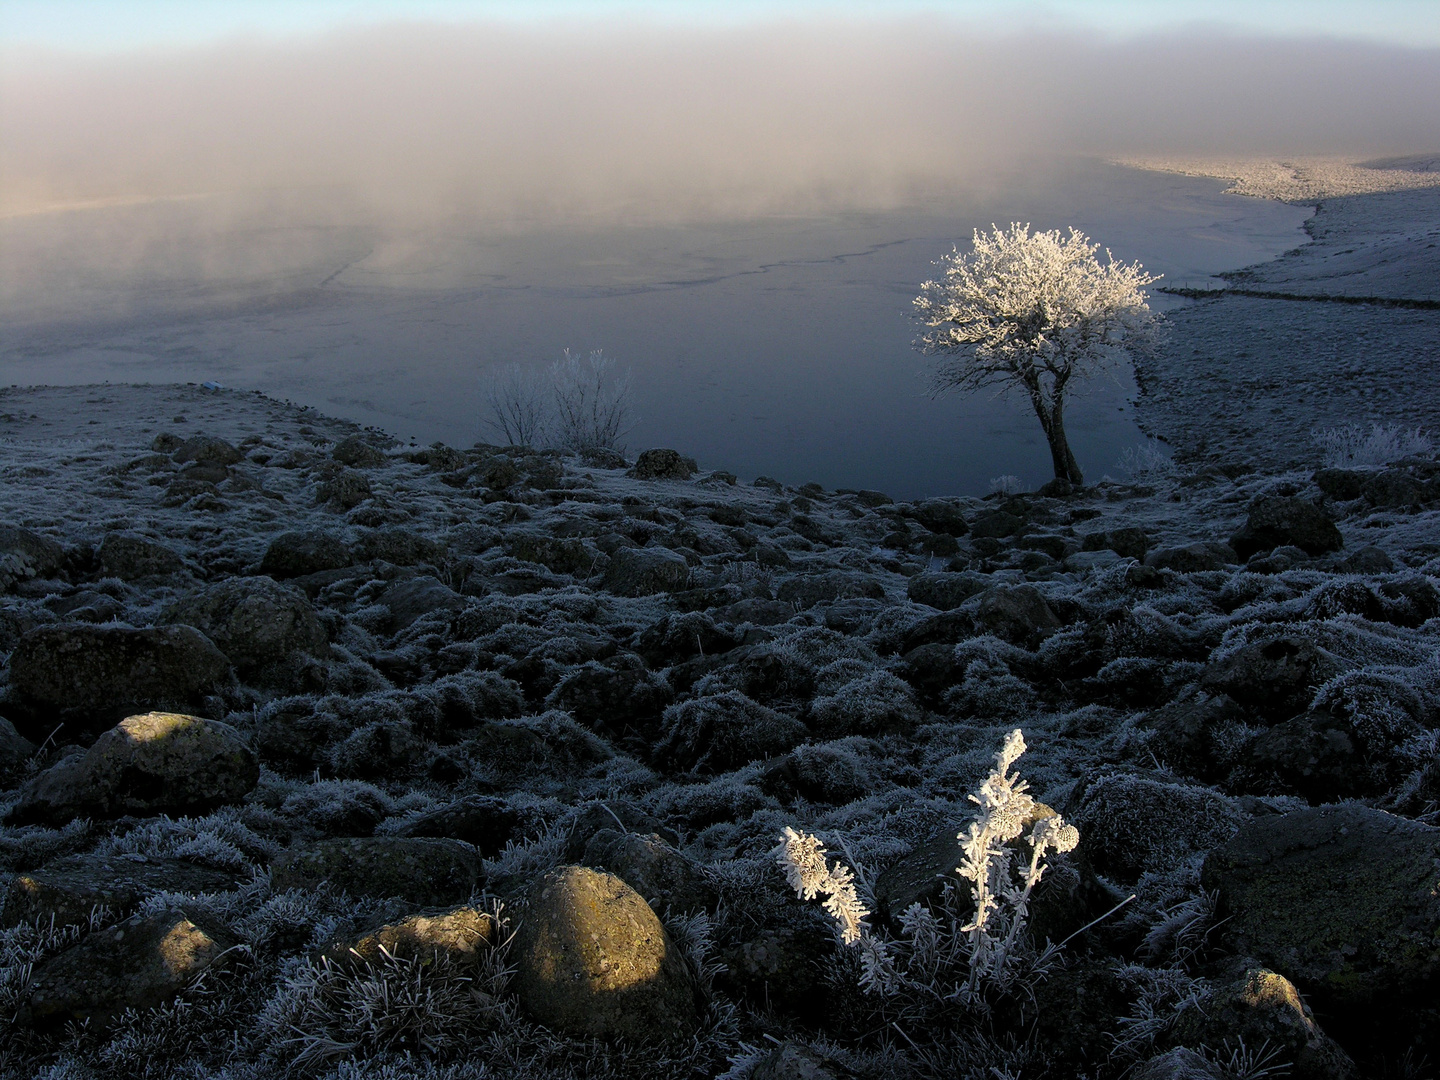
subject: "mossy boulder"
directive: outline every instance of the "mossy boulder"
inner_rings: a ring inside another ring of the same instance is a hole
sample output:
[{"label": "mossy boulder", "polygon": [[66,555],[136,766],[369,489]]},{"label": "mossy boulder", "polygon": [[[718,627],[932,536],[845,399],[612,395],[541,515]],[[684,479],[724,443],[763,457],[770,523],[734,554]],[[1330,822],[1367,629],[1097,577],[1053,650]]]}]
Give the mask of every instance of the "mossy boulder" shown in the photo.
[{"label": "mossy boulder", "polygon": [[232,578],[205,587],[168,606],[163,613],[164,622],[192,626],[206,635],[231,661],[242,678],[263,684],[285,686],[294,681],[297,670],[308,660],[328,658],[330,651],[327,635],[304,593],[266,577]]},{"label": "mossy boulder", "polygon": [[517,969],[512,985],[525,1009],[541,1023],[571,1035],[643,1042],[672,1042],[690,1038],[700,1025],[699,991],[679,950],[642,896],[615,875],[577,866],[565,866],[547,873],[529,890],[511,956]]},{"label": "mossy boulder", "polygon": [[224,804],[238,802],[256,785],[259,775],[258,758],[236,729],[225,723],[185,714],[153,712],[130,717],[101,736],[87,752],[72,754],[31,780],[22,790],[19,801],[6,818],[7,822],[63,824],[78,817],[114,818],[125,815],[182,814],[202,813]]},{"label": "mossy boulder", "polygon": [[498,929],[496,921],[489,913],[468,904],[448,909],[414,915],[370,930],[348,939],[334,942],[322,951],[332,962],[346,965],[358,963],[373,964],[383,961],[385,955],[402,960],[417,958],[473,964],[485,950],[496,944]]},{"label": "mossy boulder", "polygon": [[11,878],[5,897],[0,926],[11,927],[23,922],[45,924],[53,920],[56,926],[85,924],[93,908],[101,905],[118,914],[129,914],[147,897],[159,891],[190,894],[221,892],[234,888],[238,880],[231,874],[175,859],[147,857],[133,854],[119,855],[80,854],[54,860],[35,870],[18,873]]},{"label": "mossy boulder", "polygon": [[276,891],[293,888],[314,889],[325,883],[354,896],[379,897],[399,897],[423,906],[438,906],[465,901],[483,880],[479,856],[472,845],[454,839],[380,836],[320,840],[295,846],[277,857],[271,866],[272,884]]}]

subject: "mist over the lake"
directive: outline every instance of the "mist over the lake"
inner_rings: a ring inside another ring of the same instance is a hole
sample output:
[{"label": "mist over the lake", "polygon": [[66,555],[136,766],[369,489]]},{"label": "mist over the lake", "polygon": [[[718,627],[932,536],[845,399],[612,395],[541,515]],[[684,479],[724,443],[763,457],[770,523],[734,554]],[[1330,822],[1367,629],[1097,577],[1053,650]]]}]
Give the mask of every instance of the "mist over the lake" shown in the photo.
[{"label": "mist over the lake", "polygon": [[[939,256],[995,220],[1082,228],[1117,254],[1182,282],[1268,259],[1302,242],[1303,209],[1224,195],[1214,180],[1139,175],[1101,162],[1131,155],[1390,155],[1440,144],[1440,70],[1435,51],[1328,38],[1263,37],[1204,27],[1124,38],[1064,27],[1019,32],[915,14],[891,18],[807,17],[708,26],[639,19],[400,23],[288,38],[252,37],[99,53],[7,46],[0,75],[0,360],[5,382],[206,381],[263,389],[428,441],[482,438],[479,379],[496,365],[552,361],[563,348],[605,348],[634,375],[639,419],[629,446],[678,445],[710,466],[914,494],[979,489],[1000,472],[1044,479],[1044,446],[1023,403],[979,397],[924,401],[909,302]],[[1104,469],[1141,436],[1127,408],[1134,386],[1124,371],[1075,403],[1071,421],[1086,468]]]}]

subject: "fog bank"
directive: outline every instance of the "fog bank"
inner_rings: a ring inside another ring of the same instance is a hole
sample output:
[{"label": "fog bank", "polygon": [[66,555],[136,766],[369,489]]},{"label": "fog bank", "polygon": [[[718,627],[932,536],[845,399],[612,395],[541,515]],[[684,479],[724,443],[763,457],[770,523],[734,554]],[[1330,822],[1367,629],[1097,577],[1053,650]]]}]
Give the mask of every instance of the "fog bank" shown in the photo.
[{"label": "fog bank", "polygon": [[364,216],[405,225],[434,224],[461,215],[505,225],[665,222],[766,214],[892,207],[979,185],[1052,154],[1400,154],[1440,148],[1440,50],[1411,50],[1371,43],[1175,33],[1118,42],[1076,31],[1020,37],[912,17],[893,21],[793,21],[725,28],[663,27],[639,23],[413,24],[358,29],[290,41],[234,40],[203,47],[91,57],[9,49],[0,70],[0,212],[11,217],[58,207],[265,191],[276,215]]}]

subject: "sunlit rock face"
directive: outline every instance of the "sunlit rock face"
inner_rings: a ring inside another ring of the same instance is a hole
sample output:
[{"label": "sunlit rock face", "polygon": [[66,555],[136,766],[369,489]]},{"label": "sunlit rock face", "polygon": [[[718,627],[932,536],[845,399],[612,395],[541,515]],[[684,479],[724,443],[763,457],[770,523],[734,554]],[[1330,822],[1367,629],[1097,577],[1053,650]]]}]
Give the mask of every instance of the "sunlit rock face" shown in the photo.
[{"label": "sunlit rock face", "polygon": [[544,1024],[572,1034],[645,1041],[670,1040],[688,1036],[698,1025],[697,991],[673,942],[645,900],[615,875],[571,865],[549,872],[530,889],[527,911],[515,940],[515,987],[525,1008]]}]

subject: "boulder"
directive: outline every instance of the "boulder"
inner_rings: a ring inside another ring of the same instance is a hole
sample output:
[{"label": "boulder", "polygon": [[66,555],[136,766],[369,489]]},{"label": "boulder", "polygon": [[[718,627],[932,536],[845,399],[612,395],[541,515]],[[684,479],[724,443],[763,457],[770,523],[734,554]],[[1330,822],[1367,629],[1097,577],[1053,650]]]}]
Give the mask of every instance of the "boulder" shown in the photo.
[{"label": "boulder", "polygon": [[405,837],[451,838],[473,845],[483,857],[498,854],[514,838],[523,823],[522,815],[501,798],[472,794],[457,801],[409,820],[396,830],[395,835]]},{"label": "boulder", "polygon": [[29,763],[37,752],[37,747],[33,743],[21,736],[9,720],[0,716],[0,789],[7,788],[25,776]]},{"label": "boulder", "polygon": [[383,451],[360,435],[350,435],[339,441],[332,450],[331,457],[343,465],[358,469],[379,467],[385,464],[387,459]]},{"label": "boulder", "polygon": [[1120,556],[1143,561],[1151,545],[1149,537],[1142,529],[1133,527],[1121,527],[1087,534],[1082,537],[1081,550],[1087,552],[1109,550]]},{"label": "boulder", "polygon": [[799,1043],[788,1041],[766,1051],[755,1061],[748,1074],[749,1080],[844,1080],[855,1074],[812,1048]]},{"label": "boulder", "polygon": [[989,584],[983,575],[969,573],[921,573],[909,579],[907,590],[908,599],[945,612],[957,608],[969,599],[983,591]]},{"label": "boulder", "polygon": [[526,1011],[543,1024],[573,1036],[623,1039],[643,1043],[690,1039],[700,1024],[699,992],[680,953],[645,900],[616,875],[568,865],[547,873],[529,890],[511,955],[516,970],[512,985]]},{"label": "boulder", "polygon": [[1365,545],[1350,554],[1338,564],[1340,570],[1348,573],[1364,575],[1391,574],[1395,569],[1395,564],[1388,554],[1374,545]]},{"label": "boulder", "polygon": [[1245,526],[1231,538],[1230,545],[1240,560],[1248,560],[1252,555],[1286,545],[1294,545],[1313,557],[1343,548],[1343,536],[1325,511],[1310,501],[1294,497],[1262,497],[1251,506]]},{"label": "boulder", "polygon": [[238,885],[235,875],[172,858],[152,858],[137,854],[111,855],[80,854],[58,858],[33,871],[19,873],[12,877],[6,891],[0,926],[11,927],[21,923],[67,925],[85,925],[94,907],[103,906],[122,916],[132,913],[146,897],[160,891],[188,894],[228,891]]},{"label": "boulder", "polygon": [[1013,536],[1025,525],[1022,518],[1003,510],[993,510],[982,514],[972,523],[971,533],[974,537],[996,539]]},{"label": "boulder", "polygon": [[382,592],[378,602],[390,612],[387,627],[392,634],[410,626],[422,616],[436,611],[457,612],[466,608],[464,598],[437,579],[427,575],[397,581]]},{"label": "boulder", "polygon": [[641,452],[626,475],[633,478],[645,480],[688,480],[699,470],[694,459],[680,455],[676,450],[664,448],[654,448]]},{"label": "boulder", "polygon": [[172,458],[176,463],[183,464],[192,462],[204,465],[230,466],[242,462],[244,455],[234,446],[221,438],[200,434],[185,440],[173,451]]},{"label": "boulder", "polygon": [[206,637],[192,626],[163,626],[140,629],[111,624],[61,623],[38,626],[22,636],[10,660],[11,685],[30,714],[29,734],[43,729],[42,739],[60,722],[66,722],[69,737],[103,730],[125,716],[159,708],[181,709],[202,707],[205,698],[231,678],[230,660]]},{"label": "boulder", "polygon": [[1292,716],[1308,707],[1316,689],[1342,670],[1340,660],[1301,634],[1286,634],[1267,641],[1252,642],[1209,664],[1202,675],[1200,686],[1210,693],[1227,695],[1241,705],[1257,711],[1272,721]]},{"label": "boulder", "polygon": [[31,1025],[58,1025],[73,1021],[105,1028],[127,1009],[144,1011],[168,1001],[208,969],[224,961],[230,949],[238,943],[222,929],[198,923],[179,910],[152,915],[135,915],[112,927],[88,935],[77,944],[38,965],[31,976],[28,997],[17,1020]]},{"label": "boulder", "polygon": [[1335,468],[1324,468],[1313,473],[1313,481],[1327,497],[1341,501],[1349,501],[1362,497],[1366,473],[1360,471]]},{"label": "boulder", "polygon": [[603,662],[589,661],[575,666],[565,673],[545,700],[546,708],[564,710],[582,724],[603,734],[642,733],[648,742],[665,708],[672,702],[675,695],[663,676],[649,671],[638,657],[630,653],[621,653]]},{"label": "boulder", "polygon": [[657,749],[657,757],[675,767],[701,773],[727,772],[750,762],[786,752],[803,742],[809,733],[800,720],[758,704],[736,690],[715,695],[697,697],[666,708],[662,722],[663,737]]},{"label": "boulder", "polygon": [[332,509],[343,511],[352,509],[371,497],[373,493],[369,480],[363,473],[346,468],[317,487],[316,498],[316,505],[327,505]]},{"label": "boulder", "polygon": [[330,944],[322,950],[322,955],[339,965],[374,964],[383,960],[385,954],[400,960],[420,958],[464,964],[472,963],[497,942],[498,930],[495,919],[488,913],[472,906],[464,905],[446,910],[414,915]]},{"label": "boulder", "polygon": [[917,521],[932,533],[945,534],[954,537],[964,536],[970,529],[960,505],[956,500],[942,498],[929,498],[916,503],[904,511],[905,515]]},{"label": "boulder", "polygon": [[130,717],[100,736],[89,750],[66,757],[24,785],[19,801],[6,818],[8,822],[62,825],[78,817],[114,818],[124,815],[195,814],[240,801],[258,783],[259,762],[238,731],[226,723],[183,714],[153,712]]},{"label": "boulder", "polygon": [[508,553],[514,558],[544,566],[553,572],[559,574],[588,573],[596,561],[596,555],[578,539],[565,539],[539,534],[522,534],[511,536],[506,544]]},{"label": "boulder", "polygon": [[1340,804],[1254,818],[1206,858],[1202,872],[1203,888],[1218,892],[1219,931],[1235,950],[1286,976],[1325,1010],[1370,1016],[1401,1005],[1436,1007],[1440,957],[1440,830],[1358,804]]},{"label": "boulder", "polygon": [[35,579],[48,580],[58,573],[64,561],[64,549],[56,542],[25,529],[0,525],[0,593],[7,592],[20,583]]},{"label": "boulder", "polygon": [[698,912],[713,908],[718,895],[701,866],[679,852],[656,833],[646,835],[609,828],[596,831],[586,844],[582,858],[585,866],[612,872],[648,901],[657,914]]},{"label": "boulder", "polygon": [[817,574],[799,574],[783,582],[775,593],[778,600],[805,609],[844,598],[861,598],[882,599],[885,595],[884,585],[875,576],[854,571],[836,570]]},{"label": "boulder", "polygon": [[1226,1080],[1228,1073],[1219,1066],[1197,1051],[1186,1047],[1177,1047],[1143,1061],[1129,1073],[1130,1080]]},{"label": "boulder", "polygon": [[291,670],[304,657],[322,659],[330,656],[328,637],[304,593],[266,577],[231,578],[205,587],[165,607],[162,617],[164,623],[189,625],[201,631],[223,651],[244,680],[286,685],[293,677]]},{"label": "boulder", "polygon": [[355,554],[360,560],[392,563],[396,566],[439,565],[445,561],[446,550],[443,545],[417,532],[400,528],[368,530],[362,534],[355,546]]},{"label": "boulder", "polygon": [[271,868],[273,890],[314,889],[325,883],[352,896],[399,897],[423,906],[439,906],[466,901],[483,880],[478,853],[471,845],[455,839],[380,836],[320,840],[298,845],[276,856]]},{"label": "boulder", "polygon": [[1212,542],[1201,542],[1187,545],[1157,548],[1148,552],[1144,560],[1144,567],[1155,570],[1171,570],[1178,573],[1188,573],[1221,570],[1239,561],[1237,554],[1229,545]]},{"label": "boulder", "polygon": [[1030,585],[994,586],[979,595],[973,606],[972,615],[977,627],[1014,644],[1034,647],[1061,627],[1062,623],[1038,589]]},{"label": "boulder", "polygon": [[922,719],[922,711],[915,693],[905,681],[888,671],[876,670],[850,680],[830,694],[816,697],[812,703],[809,718],[810,726],[819,733],[830,738],[854,735],[875,736],[909,731]]},{"label": "boulder", "polygon": [[352,564],[354,560],[348,547],[338,536],[319,530],[282,532],[270,542],[261,560],[260,572],[274,579],[297,577],[341,569]]},{"label": "boulder", "polygon": [[99,551],[101,575],[128,581],[135,581],[151,578],[164,578],[181,573],[185,568],[184,560],[178,553],[164,544],[134,534],[110,533],[102,540]]},{"label": "boulder", "polygon": [[615,595],[634,597],[681,590],[689,585],[690,567],[684,557],[668,549],[660,547],[620,548],[613,553],[609,567],[605,571],[602,587]]}]

